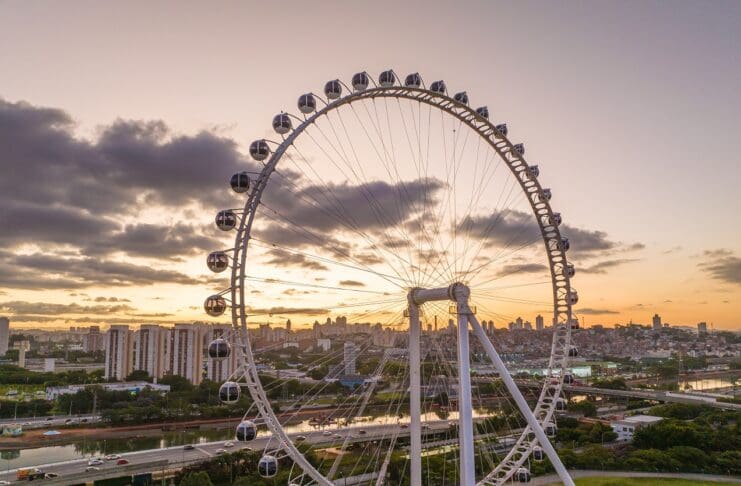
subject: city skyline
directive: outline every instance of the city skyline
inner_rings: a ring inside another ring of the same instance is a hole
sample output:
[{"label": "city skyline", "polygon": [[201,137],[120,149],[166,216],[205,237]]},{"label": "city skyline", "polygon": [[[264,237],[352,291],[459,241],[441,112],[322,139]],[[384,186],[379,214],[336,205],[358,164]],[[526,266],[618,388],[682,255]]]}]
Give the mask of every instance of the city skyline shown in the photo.
[{"label": "city skyline", "polygon": [[[171,23],[169,33],[178,53],[165,42],[149,43],[166,13],[166,7],[45,6],[0,4],[0,56],[8,67],[0,93],[0,145],[6,148],[8,169],[0,184],[0,225],[11,230],[0,235],[0,315],[8,315],[13,327],[206,321],[201,302],[219,283],[205,268],[205,254],[232,245],[211,224],[216,210],[238,204],[228,194],[228,176],[249,166],[248,144],[270,134],[270,118],[282,109],[295,111],[295,98],[309,90],[320,91],[325,81],[366,69],[373,76],[392,66],[401,74],[418,71],[428,80],[440,78],[486,105],[524,141],[554,193],[554,203],[569,226],[580,301],[574,312],[588,324],[649,323],[655,313],[673,325],[713,324],[716,329],[739,329],[741,309],[741,233],[733,223],[740,208],[734,182],[738,181],[738,141],[732,128],[739,126],[741,107],[734,93],[741,75],[737,62],[741,12],[736,4],[720,2],[711,8],[679,3],[668,23],[657,22],[661,10],[654,5],[597,5],[581,9],[529,3],[518,5],[471,5],[465,10],[442,5],[430,23],[412,33],[403,28],[416,14],[406,6],[393,13],[371,12],[376,21],[400,28],[394,35],[351,22],[319,37],[319,43],[308,48],[271,35],[272,21],[281,20],[290,32],[303,27],[270,8],[242,5],[231,16],[194,4]],[[252,297],[259,322],[292,319],[296,328],[339,313],[325,311],[319,295],[302,295],[300,286],[286,286],[284,295]],[[520,39],[511,25],[516,18],[528,18],[537,24],[534,34]],[[313,21],[342,18],[344,6],[305,13]],[[475,22],[481,32],[462,37],[446,17],[468,27]],[[615,21],[605,31],[595,31],[592,20],[607,16]],[[319,277],[319,266],[296,261],[303,274]],[[103,28],[119,19],[134,36]],[[265,253],[259,265],[275,265],[283,255]],[[521,310],[507,302],[495,312],[517,315]],[[493,57],[478,41],[483,45],[507,45]],[[611,52],[611,65],[604,65],[598,51]],[[356,275],[347,273],[333,282],[353,282]],[[441,49],[430,48],[441,35],[447,40]],[[549,316],[543,307],[528,311],[531,322],[537,312]],[[270,20],[243,28],[252,17]],[[342,45],[347,37],[361,39],[353,46]],[[686,58],[693,57],[694,68],[686,70]],[[690,132],[699,134],[705,143],[690,139]],[[206,35],[190,38],[193,28]],[[81,80],[80,67],[91,73]]]}]

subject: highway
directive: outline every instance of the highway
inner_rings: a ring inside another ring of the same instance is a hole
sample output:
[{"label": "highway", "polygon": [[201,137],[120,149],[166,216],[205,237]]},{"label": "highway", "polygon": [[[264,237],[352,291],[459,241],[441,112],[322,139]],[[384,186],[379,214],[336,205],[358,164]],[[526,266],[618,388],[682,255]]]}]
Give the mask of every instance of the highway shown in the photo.
[{"label": "highway", "polygon": [[[184,446],[179,446],[120,454],[121,458],[126,459],[129,463],[124,470],[114,461],[106,461],[97,472],[85,473],[89,458],[58,463],[37,465],[45,472],[59,474],[58,480],[44,482],[43,484],[65,484],[65,478],[68,485],[70,477],[76,480],[97,479],[105,477],[114,477],[124,472],[132,474],[136,472],[151,472],[154,463],[163,470],[203,461],[219,455],[221,449],[230,452],[244,449],[265,450],[272,438],[268,435],[262,435],[247,443],[234,442],[233,447],[225,447],[225,441],[220,441],[196,444],[193,450],[185,450]],[[397,432],[399,437],[409,436],[408,428],[400,428],[398,424],[388,425],[372,425],[320,430],[291,434],[292,440],[296,441],[298,436],[304,436],[306,443],[320,445],[340,445],[349,434],[352,442],[363,442],[387,438]],[[429,421],[422,434],[445,430],[449,429],[448,420]],[[17,468],[0,473],[0,480],[15,481]],[[324,435],[324,430],[329,430],[333,435]]]},{"label": "highway", "polygon": [[50,416],[30,417],[24,417],[0,419],[0,424],[21,424],[24,429],[45,428],[61,427],[70,423],[79,423],[84,420],[87,423],[94,423],[100,421],[101,417],[98,415],[84,415],[76,416],[60,415],[56,416],[48,415]]},{"label": "highway", "polygon": [[737,411],[741,410],[741,405],[732,403],[721,402],[703,397],[684,393],[647,390],[620,390],[573,385],[565,385],[564,390],[579,394],[603,395],[635,398],[665,402],[669,402],[702,405],[727,410],[732,410]]}]

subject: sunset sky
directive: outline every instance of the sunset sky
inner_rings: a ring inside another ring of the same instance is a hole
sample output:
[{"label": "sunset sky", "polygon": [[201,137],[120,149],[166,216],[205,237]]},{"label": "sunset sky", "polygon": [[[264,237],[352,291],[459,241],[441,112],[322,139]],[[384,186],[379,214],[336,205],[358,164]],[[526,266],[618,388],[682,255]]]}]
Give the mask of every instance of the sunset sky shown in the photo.
[{"label": "sunset sky", "polygon": [[[271,129],[271,118],[282,110],[297,113],[296,97],[307,92],[321,93],[325,82],[366,70],[373,76],[388,68],[402,75],[418,71],[428,83],[443,78],[450,92],[467,91],[473,106],[487,105],[494,123],[507,123],[512,141],[525,143],[527,161],[540,165],[542,184],[553,189],[552,206],[564,217],[563,233],[570,237],[580,299],[575,311],[587,324],[648,323],[655,312],[670,324],[693,325],[702,320],[724,329],[741,329],[741,94],[741,2],[439,2],[429,3],[283,2],[274,5],[255,2],[40,2],[0,1],[0,313],[21,327],[208,320],[201,309],[204,297],[225,287],[224,279],[207,271],[204,258],[211,251],[233,246],[233,240],[212,225],[218,209],[242,206],[244,198],[230,192],[228,181],[233,172],[257,168],[246,150],[258,138],[280,139]],[[394,323],[396,316],[382,305],[369,314],[362,303],[381,300],[397,291],[383,279],[363,280],[357,269],[335,270],[298,254],[328,256],[328,248],[290,239],[263,217],[257,225],[263,240],[289,247],[294,253],[256,247],[249,260],[257,277],[309,283],[315,287],[252,285],[251,306],[262,322],[283,322],[288,316],[299,325],[339,314],[327,308],[339,303],[361,310],[340,312]],[[324,180],[334,191],[371,237],[388,238],[405,234],[420,215],[420,201],[394,201],[394,187],[423,180],[399,160],[399,181],[373,168],[373,146],[369,138],[354,147],[368,165],[366,181],[379,198],[388,189],[390,206],[406,226],[397,235],[366,215],[354,184],[336,171],[321,148],[304,141],[305,166],[285,167],[293,182],[269,185],[268,203],[326,236],[332,249],[345,243],[355,260],[364,258],[378,271],[366,246],[302,206]],[[533,320],[549,297],[535,270],[522,284],[516,279],[491,300],[480,297],[482,319],[491,309],[500,328],[511,315]],[[517,231],[525,204],[497,205],[493,199],[507,189],[507,179],[493,179],[472,222],[500,213],[508,231]],[[431,177],[416,193],[445,198],[444,159],[430,157]],[[543,264],[542,242],[487,270],[493,279],[508,265]],[[479,167],[475,145],[454,149],[437,138],[431,144]],[[387,120],[402,160],[403,114]],[[441,227],[453,227],[461,216],[443,208]],[[323,286],[355,287],[357,295],[334,294]],[[366,138],[359,120],[354,133]]]}]

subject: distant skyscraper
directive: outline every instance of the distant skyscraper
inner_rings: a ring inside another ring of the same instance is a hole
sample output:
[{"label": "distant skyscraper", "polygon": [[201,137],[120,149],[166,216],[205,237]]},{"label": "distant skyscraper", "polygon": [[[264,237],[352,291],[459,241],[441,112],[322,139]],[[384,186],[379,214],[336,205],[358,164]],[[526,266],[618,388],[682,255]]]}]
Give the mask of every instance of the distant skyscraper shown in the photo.
[{"label": "distant skyscraper", "polygon": [[83,340],[84,348],[85,352],[91,352],[98,351],[104,349],[105,340],[105,336],[100,333],[100,326],[89,326],[88,333],[83,336]]},{"label": "distant skyscraper", "polygon": [[292,324],[290,319],[287,319],[286,324],[286,330],[287,332],[291,332],[291,330]]},{"label": "distant skyscraper", "polygon": [[699,322],[697,325],[698,334],[706,334],[707,332],[707,323],[705,322]]},{"label": "distant skyscraper", "polygon": [[344,375],[356,375],[356,363],[358,351],[354,342],[347,341],[344,345]]},{"label": "distant skyscraper", "polygon": [[169,372],[173,374],[185,377],[193,384],[201,384],[203,373],[203,361],[204,355],[203,334],[205,326],[194,324],[176,324],[170,332],[170,341],[168,346],[169,356]]},{"label": "distant skyscraper", "polygon": [[536,329],[536,330],[540,331],[544,330],[544,319],[542,315],[537,315],[535,319]]},{"label": "distant skyscraper", "polygon": [[532,326],[532,325],[529,321],[525,321],[524,324],[524,329],[530,331],[533,329]]},{"label": "distant skyscraper", "polygon": [[128,325],[112,325],[106,335],[105,346],[106,353],[105,362],[105,377],[120,380],[124,380],[127,375],[132,371],[133,357],[133,341]]},{"label": "distant skyscraper", "polygon": [[655,314],[652,319],[653,325],[653,329],[656,330],[660,330],[662,327],[661,317],[657,314]]},{"label": "distant skyscraper", "polygon": [[9,329],[9,319],[6,317],[0,317],[0,356],[5,355],[8,349],[10,332]]},{"label": "distant skyscraper", "polygon": [[134,344],[134,369],[146,371],[153,378],[160,378],[165,374],[167,367],[166,357],[169,334],[169,330],[157,325],[142,325],[135,335]]}]

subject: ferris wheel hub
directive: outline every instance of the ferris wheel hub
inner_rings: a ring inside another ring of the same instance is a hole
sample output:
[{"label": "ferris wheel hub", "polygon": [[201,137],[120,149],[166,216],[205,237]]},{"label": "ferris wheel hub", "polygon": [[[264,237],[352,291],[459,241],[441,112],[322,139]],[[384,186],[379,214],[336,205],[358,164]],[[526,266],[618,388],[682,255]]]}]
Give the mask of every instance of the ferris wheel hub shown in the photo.
[{"label": "ferris wheel hub", "polygon": [[433,288],[428,289],[424,288],[414,288],[409,291],[408,295],[408,299],[410,303],[418,306],[424,304],[425,302],[450,300],[459,303],[467,302],[470,295],[470,288],[461,282],[455,282],[447,287]]}]

